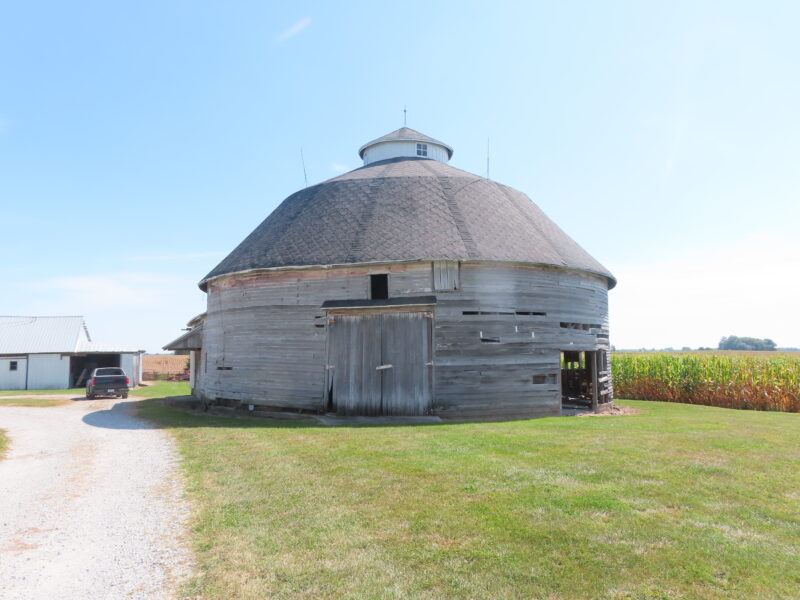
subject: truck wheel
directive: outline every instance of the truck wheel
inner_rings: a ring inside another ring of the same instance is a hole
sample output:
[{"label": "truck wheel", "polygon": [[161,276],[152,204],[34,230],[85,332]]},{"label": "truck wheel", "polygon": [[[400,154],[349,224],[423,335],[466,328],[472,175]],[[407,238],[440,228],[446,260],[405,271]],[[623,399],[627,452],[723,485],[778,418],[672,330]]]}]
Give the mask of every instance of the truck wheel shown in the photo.
[{"label": "truck wheel", "polygon": [[125,399],[128,398],[128,392],[124,392],[121,394],[121,398]]},{"label": "truck wheel", "polygon": [[89,399],[93,399],[95,398],[95,394],[87,392],[86,394],[86,398]]}]

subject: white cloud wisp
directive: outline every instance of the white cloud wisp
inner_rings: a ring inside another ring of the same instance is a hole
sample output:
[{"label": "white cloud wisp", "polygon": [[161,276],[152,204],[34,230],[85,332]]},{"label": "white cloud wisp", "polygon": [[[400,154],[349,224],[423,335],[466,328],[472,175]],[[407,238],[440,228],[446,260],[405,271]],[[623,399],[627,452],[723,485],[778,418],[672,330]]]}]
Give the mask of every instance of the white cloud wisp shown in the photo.
[{"label": "white cloud wisp", "polygon": [[301,19],[277,35],[274,39],[274,44],[282,44],[305,30],[312,22],[312,17],[306,17]]}]

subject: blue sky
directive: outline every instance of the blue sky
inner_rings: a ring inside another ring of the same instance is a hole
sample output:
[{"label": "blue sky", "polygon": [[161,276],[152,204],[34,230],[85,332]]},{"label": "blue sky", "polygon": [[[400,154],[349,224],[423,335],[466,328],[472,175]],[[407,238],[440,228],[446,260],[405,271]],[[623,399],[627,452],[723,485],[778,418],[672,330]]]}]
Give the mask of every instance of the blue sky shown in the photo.
[{"label": "blue sky", "polygon": [[205,303],[196,283],[288,195],[303,186],[302,147],[310,184],[361,165],[356,152],[361,144],[401,126],[403,105],[408,107],[408,125],[453,146],[453,166],[485,175],[487,138],[491,138],[491,177],[526,192],[556,222],[619,277],[620,285],[610,293],[612,341],[617,347],[711,346],[726,334],[771,337],[781,346],[800,345],[800,324],[793,317],[800,300],[800,167],[800,39],[796,34],[800,5],[793,2],[562,2],[480,2],[195,3],[161,2],[6,3],[0,10],[0,272],[0,314],[84,314],[95,339],[158,351]]}]

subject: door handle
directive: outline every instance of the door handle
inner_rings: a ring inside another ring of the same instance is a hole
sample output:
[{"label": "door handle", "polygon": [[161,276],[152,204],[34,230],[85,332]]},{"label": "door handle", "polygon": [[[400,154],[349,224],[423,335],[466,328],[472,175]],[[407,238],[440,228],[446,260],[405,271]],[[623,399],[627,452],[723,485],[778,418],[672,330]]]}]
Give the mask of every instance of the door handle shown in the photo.
[{"label": "door handle", "polygon": [[382,370],[389,369],[393,368],[393,365],[389,364],[387,365],[381,365],[377,367],[376,366],[376,370]]}]

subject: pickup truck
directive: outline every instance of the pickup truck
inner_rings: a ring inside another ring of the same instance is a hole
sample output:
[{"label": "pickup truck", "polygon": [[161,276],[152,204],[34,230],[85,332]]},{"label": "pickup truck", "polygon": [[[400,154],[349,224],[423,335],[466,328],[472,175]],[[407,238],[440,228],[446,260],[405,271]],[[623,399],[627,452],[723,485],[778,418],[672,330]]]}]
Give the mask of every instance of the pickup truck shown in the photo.
[{"label": "pickup truck", "polygon": [[117,396],[123,398],[128,398],[130,380],[126,375],[123,369],[115,367],[108,367],[94,369],[86,384],[86,398],[91,399],[102,395]]}]

